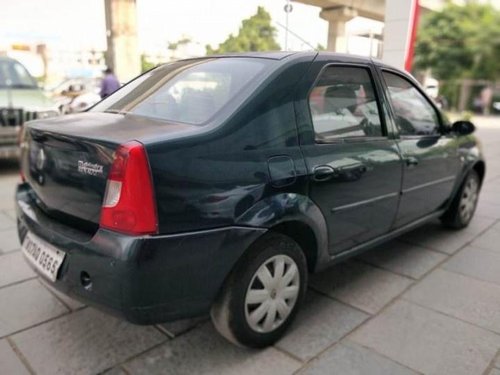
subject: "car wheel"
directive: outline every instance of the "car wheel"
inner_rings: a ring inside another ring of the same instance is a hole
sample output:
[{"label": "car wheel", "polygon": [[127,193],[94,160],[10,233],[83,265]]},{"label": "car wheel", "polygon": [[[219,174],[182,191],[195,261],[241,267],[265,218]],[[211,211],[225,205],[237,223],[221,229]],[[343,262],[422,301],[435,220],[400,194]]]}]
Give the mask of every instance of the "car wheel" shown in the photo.
[{"label": "car wheel", "polygon": [[272,344],[282,336],[294,318],[304,297],[307,283],[307,269],[305,256],[298,244],[289,237],[278,233],[271,233],[265,235],[250,247],[237,264],[226,281],[211,310],[212,321],[220,334],[230,341],[238,345],[257,348],[264,347]]},{"label": "car wheel", "polygon": [[477,173],[473,170],[469,172],[461,187],[448,210],[441,219],[444,225],[451,228],[458,229],[466,227],[470,222],[474,214],[479,196],[480,186],[480,179]]}]

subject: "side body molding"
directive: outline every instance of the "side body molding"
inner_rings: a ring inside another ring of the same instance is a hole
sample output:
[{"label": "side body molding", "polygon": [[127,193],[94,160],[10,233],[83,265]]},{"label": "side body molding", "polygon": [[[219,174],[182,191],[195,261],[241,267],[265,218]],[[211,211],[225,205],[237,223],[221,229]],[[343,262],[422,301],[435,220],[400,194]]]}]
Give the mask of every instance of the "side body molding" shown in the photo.
[{"label": "side body molding", "polygon": [[241,226],[248,226],[265,228],[269,228],[283,223],[295,221],[308,225],[313,231],[316,239],[317,249],[315,271],[325,268],[330,260],[330,256],[328,250],[328,233],[325,219],[320,210],[310,198],[304,195],[293,193],[281,193],[268,197],[258,202],[237,219],[235,224]]}]

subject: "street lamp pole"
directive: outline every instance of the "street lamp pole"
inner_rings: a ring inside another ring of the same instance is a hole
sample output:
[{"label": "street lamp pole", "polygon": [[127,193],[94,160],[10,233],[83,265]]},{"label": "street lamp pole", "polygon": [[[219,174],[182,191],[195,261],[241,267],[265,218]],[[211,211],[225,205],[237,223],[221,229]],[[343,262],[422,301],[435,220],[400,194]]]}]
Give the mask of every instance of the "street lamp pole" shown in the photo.
[{"label": "street lamp pole", "polygon": [[284,7],[284,10],[286,14],[285,25],[285,48],[286,52],[288,49],[288,45],[289,21],[289,13],[291,13],[293,9],[293,7],[291,3],[290,5],[290,0],[286,0],[286,3]]}]

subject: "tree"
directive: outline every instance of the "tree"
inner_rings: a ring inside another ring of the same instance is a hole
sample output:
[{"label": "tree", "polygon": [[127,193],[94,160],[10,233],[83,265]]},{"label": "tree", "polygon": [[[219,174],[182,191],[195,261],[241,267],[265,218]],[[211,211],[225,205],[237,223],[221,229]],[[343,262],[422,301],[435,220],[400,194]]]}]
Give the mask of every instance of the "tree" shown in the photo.
[{"label": "tree", "polygon": [[167,47],[168,47],[169,50],[174,51],[178,49],[180,47],[188,44],[191,43],[191,38],[187,37],[182,37],[182,38],[178,40],[175,42],[169,42]]},{"label": "tree", "polygon": [[145,72],[155,67],[156,65],[148,60],[146,55],[144,54],[143,53],[140,57],[141,61],[141,72]]},{"label": "tree", "polygon": [[237,35],[230,34],[228,38],[223,43],[219,44],[218,48],[214,49],[209,45],[206,46],[207,55],[220,53],[233,52],[260,51],[279,50],[280,46],[275,38],[276,34],[276,30],[271,24],[271,16],[264,8],[259,6],[256,14],[242,21],[242,24]]},{"label": "tree", "polygon": [[481,4],[471,1],[462,6],[447,3],[443,11],[429,13],[424,17],[418,34],[415,52],[415,64],[416,68],[424,69],[431,68],[434,76],[439,79],[444,80],[467,78],[500,79],[500,12],[496,10],[491,5]]},{"label": "tree", "polygon": [[183,37],[178,40],[174,42],[169,42],[167,46],[168,50],[172,51],[171,52],[170,58],[175,60],[177,57],[177,53],[180,48],[182,52],[183,48],[191,43],[191,39],[188,37]]}]

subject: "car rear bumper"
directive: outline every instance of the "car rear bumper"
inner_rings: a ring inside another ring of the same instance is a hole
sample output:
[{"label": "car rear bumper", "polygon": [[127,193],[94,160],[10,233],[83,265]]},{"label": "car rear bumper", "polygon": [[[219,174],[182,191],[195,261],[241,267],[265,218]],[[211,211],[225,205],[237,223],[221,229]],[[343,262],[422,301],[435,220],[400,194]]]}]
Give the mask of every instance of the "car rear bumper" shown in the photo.
[{"label": "car rear bumper", "polygon": [[[149,324],[196,316],[207,313],[224,280],[245,249],[266,230],[261,228],[231,227],[171,235],[133,237],[100,229],[92,236],[66,226],[51,219],[38,209],[34,202],[28,184],[19,184],[16,194],[18,231],[21,243],[28,230],[58,249],[64,251],[66,255],[55,282],[47,281],[57,289],[86,303],[100,308],[138,324]],[[90,284],[82,282],[82,272],[90,276]]]}]

